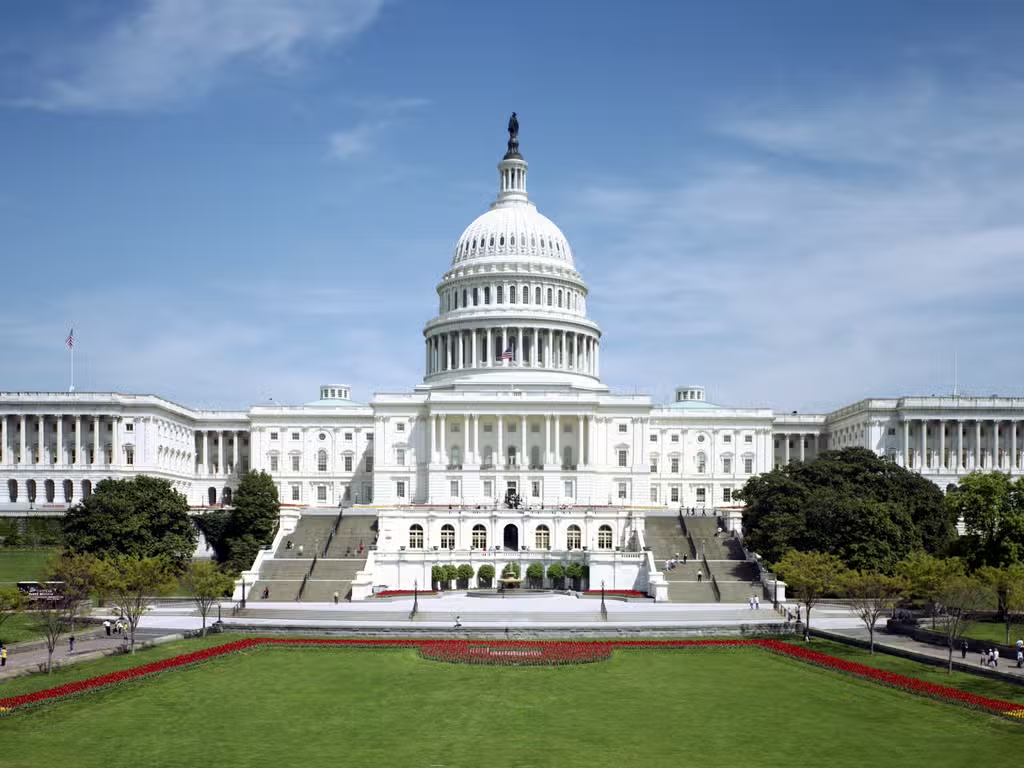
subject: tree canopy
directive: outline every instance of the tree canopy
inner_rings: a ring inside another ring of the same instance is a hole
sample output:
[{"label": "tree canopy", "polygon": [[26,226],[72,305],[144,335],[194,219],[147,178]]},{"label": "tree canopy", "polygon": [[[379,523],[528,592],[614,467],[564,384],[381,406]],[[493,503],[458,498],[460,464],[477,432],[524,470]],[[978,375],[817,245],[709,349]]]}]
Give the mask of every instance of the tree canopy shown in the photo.
[{"label": "tree canopy", "polygon": [[947,513],[955,519],[962,516],[966,533],[957,541],[956,550],[973,568],[990,566],[998,568],[1024,560],[1024,478],[1013,481],[1005,474],[997,472],[985,473],[977,472],[966,476],[946,494],[945,504]]},{"label": "tree canopy", "polygon": [[276,485],[270,475],[262,471],[250,471],[243,476],[233,498],[233,509],[208,512],[198,518],[199,525],[213,549],[217,561],[236,571],[241,571],[250,567],[260,547],[272,543],[278,524],[280,508]]},{"label": "tree canopy", "polygon": [[812,608],[824,597],[840,589],[848,574],[841,561],[834,555],[817,552],[803,552],[792,550],[784,555],[777,564],[777,569],[795,598],[804,605],[806,610],[805,617],[806,626],[810,628],[810,617]]},{"label": "tree canopy", "polygon": [[162,557],[179,570],[187,564],[196,548],[197,533],[190,515],[186,498],[174,488],[168,480],[140,475],[129,479],[106,479],[98,482],[92,495],[67,511],[64,520],[65,545],[71,552],[104,558],[124,554],[134,558]]},{"label": "tree canopy", "polygon": [[795,463],[749,479],[737,495],[747,504],[743,514],[747,546],[771,563],[778,562],[790,549],[835,553],[847,568],[892,572],[899,561],[916,549],[936,553],[946,550],[955,535],[956,515],[943,502],[943,494],[933,483],[862,448],[826,451],[809,464]]}]

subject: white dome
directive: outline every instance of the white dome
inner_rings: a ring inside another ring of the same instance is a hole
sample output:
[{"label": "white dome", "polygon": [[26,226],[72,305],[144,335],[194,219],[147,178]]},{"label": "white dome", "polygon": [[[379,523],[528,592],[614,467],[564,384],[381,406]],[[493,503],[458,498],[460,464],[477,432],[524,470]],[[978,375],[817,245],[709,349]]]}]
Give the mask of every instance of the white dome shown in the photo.
[{"label": "white dome", "polygon": [[453,255],[452,266],[463,266],[466,262],[487,259],[503,260],[521,258],[550,260],[564,267],[574,268],[573,258],[569,244],[564,235],[554,223],[536,210],[533,204],[498,205],[481,215],[468,226],[458,241]]}]

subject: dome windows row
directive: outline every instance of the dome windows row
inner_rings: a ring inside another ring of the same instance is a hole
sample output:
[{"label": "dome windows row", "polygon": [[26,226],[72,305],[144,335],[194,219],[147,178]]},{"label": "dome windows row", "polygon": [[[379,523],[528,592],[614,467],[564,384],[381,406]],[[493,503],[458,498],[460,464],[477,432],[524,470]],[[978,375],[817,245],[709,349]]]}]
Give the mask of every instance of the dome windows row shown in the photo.
[{"label": "dome windows row", "polygon": [[551,307],[585,313],[585,297],[581,291],[550,287],[510,284],[497,284],[458,289],[441,290],[439,310],[441,314],[463,308],[496,305],[514,305],[518,304]]},{"label": "dome windows row", "polygon": [[477,237],[463,240],[457,247],[454,261],[458,261],[480,255],[485,255],[488,251],[492,251],[496,248],[503,248],[516,249],[518,240],[520,252],[533,251],[539,251],[541,255],[549,255],[555,258],[562,258],[564,253],[568,253],[568,246],[564,246],[558,239],[530,234],[529,243],[527,247],[527,237],[525,233],[520,232],[518,236],[514,233],[508,235],[502,234]]}]

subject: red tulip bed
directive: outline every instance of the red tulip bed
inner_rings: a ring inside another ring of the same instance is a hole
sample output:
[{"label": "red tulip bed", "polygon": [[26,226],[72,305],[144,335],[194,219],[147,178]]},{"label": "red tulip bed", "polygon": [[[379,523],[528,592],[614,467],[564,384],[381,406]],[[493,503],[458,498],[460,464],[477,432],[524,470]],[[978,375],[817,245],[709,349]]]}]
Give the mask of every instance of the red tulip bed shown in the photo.
[{"label": "red tulip bed", "polygon": [[45,690],[0,699],[0,716],[11,714],[16,710],[123,684],[171,670],[187,667],[216,657],[262,647],[347,647],[357,649],[388,648],[416,648],[423,658],[447,663],[480,664],[508,666],[575,665],[607,660],[615,649],[687,649],[719,650],[760,649],[912,693],[1024,721],[1024,705],[980,696],[949,687],[934,684],[841,659],[800,646],[772,639],[699,640],[624,640],[585,642],[577,641],[478,641],[452,640],[280,638],[249,638]]},{"label": "red tulip bed", "polygon": [[[634,590],[605,590],[603,594],[608,597],[648,598],[649,597],[646,593]],[[594,596],[602,596],[602,591],[598,589],[599,590],[587,590],[584,595],[593,597]]]},{"label": "red tulip bed", "polygon": [[411,590],[387,590],[376,593],[375,597],[383,598],[396,597],[412,597],[417,595],[421,597],[437,595],[437,592],[432,590],[421,590],[417,591]]}]

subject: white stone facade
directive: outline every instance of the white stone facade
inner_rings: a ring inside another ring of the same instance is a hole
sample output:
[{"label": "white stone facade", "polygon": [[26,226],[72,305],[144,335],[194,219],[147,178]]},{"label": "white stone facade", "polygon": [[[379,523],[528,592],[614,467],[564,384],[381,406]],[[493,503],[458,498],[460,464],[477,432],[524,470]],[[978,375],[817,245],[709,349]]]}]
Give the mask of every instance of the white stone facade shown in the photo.
[{"label": "white stone facade", "polygon": [[[1022,473],[1024,398],[916,397],[865,400],[828,414],[777,414],[768,409],[733,409],[710,404],[700,386],[679,387],[672,403],[655,404],[645,395],[612,394],[600,379],[601,328],[588,316],[588,291],[566,238],[527,198],[527,163],[512,147],[500,164],[498,199],[458,238],[449,267],[437,285],[438,315],[425,323],[424,381],[409,392],[376,394],[367,405],[354,402],[346,385],[323,385],[318,400],[305,405],[261,404],[240,412],[194,410],[153,395],[0,392],[0,513],[63,509],[84,497],[101,478],[146,474],[169,479],[196,508],[228,504],[241,474],[251,467],[273,475],[283,504],[300,509],[354,506],[375,510],[380,518],[379,543],[371,558],[375,582],[406,586],[426,580],[439,552],[466,562],[517,549],[541,555],[587,551],[592,576],[627,589],[646,581],[643,553],[632,551],[642,539],[644,515],[687,507],[734,507],[733,495],[750,477],[791,461],[808,461],[827,448],[862,446],[945,485],[975,469]],[[510,488],[522,497],[521,509],[505,509],[501,503]]]}]

